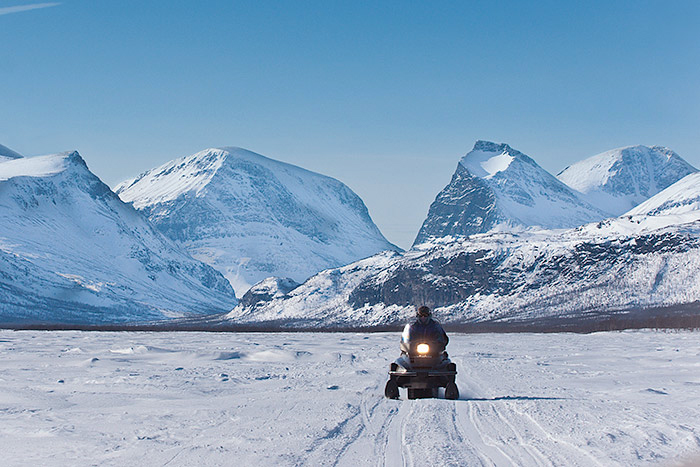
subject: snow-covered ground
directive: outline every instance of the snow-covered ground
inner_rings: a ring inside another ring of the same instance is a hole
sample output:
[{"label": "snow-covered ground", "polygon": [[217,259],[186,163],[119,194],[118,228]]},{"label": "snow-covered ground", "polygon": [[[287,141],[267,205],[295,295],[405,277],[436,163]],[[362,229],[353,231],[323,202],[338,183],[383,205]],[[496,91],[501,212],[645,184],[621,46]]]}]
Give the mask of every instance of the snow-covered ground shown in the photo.
[{"label": "snow-covered ground", "polygon": [[115,333],[0,331],[0,442],[3,465],[555,465],[671,465],[700,453],[700,340],[697,333],[622,332],[585,335],[563,334],[510,334],[452,335],[448,349],[458,368],[461,400],[410,400],[389,401],[382,396],[388,363],[397,356],[399,334],[215,333]]}]

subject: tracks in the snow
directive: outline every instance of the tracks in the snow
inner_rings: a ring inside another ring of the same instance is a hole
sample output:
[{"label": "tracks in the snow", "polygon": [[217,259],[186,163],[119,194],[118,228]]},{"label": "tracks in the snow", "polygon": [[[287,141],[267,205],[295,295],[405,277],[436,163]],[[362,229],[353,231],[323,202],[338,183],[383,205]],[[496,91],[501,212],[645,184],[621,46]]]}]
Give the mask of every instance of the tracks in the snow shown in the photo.
[{"label": "tracks in the snow", "polygon": [[383,465],[387,467],[402,467],[406,465],[413,465],[410,451],[406,445],[405,440],[406,426],[410,413],[414,410],[414,406],[402,403],[392,411],[392,416],[387,419],[384,428],[386,432],[386,444],[384,445],[383,460]]},{"label": "tracks in the snow", "polygon": [[479,414],[479,408],[476,404],[469,402],[464,403],[455,404],[455,424],[464,441],[475,453],[480,458],[482,465],[515,465],[516,463],[500,448],[495,441],[484,435],[478,423],[476,414]]},{"label": "tracks in the snow", "polygon": [[[463,399],[456,401],[437,399],[393,401],[383,398],[381,388],[384,382],[377,380],[376,386],[367,388],[359,397],[359,401],[349,409],[349,416],[312,445],[310,456],[303,461],[326,465],[373,465],[391,467],[430,465],[474,465],[495,466],[510,465],[543,466],[556,464],[557,460],[580,465],[595,465],[599,463],[589,453],[550,432],[533,414],[537,412],[537,404],[553,403],[549,398],[513,397]],[[459,386],[479,388],[479,381],[467,383],[467,379],[474,376],[464,371]]]},{"label": "tracks in the snow", "polygon": [[294,465],[319,465],[348,466],[371,465],[393,467],[432,465],[470,465],[499,466],[506,465],[545,466],[561,464],[580,465],[599,465],[596,459],[588,452],[570,441],[538,415],[543,408],[551,411],[564,400],[550,397],[518,396],[488,397],[489,379],[482,380],[464,362],[456,361],[460,369],[458,384],[464,395],[463,399],[455,401],[440,399],[408,400],[388,400],[383,397],[384,374],[377,374],[373,383],[350,395],[346,406],[336,405],[332,423],[322,431],[316,433],[302,455],[291,460]]}]

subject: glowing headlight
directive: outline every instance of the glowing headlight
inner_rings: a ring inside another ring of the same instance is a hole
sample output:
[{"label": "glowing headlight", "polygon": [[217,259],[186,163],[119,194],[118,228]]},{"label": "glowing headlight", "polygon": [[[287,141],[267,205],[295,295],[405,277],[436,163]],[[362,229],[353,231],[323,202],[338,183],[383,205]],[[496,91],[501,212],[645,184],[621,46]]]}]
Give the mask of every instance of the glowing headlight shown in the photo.
[{"label": "glowing headlight", "polygon": [[429,353],[430,349],[429,345],[427,344],[422,343],[417,345],[416,349],[419,354],[425,354]]}]

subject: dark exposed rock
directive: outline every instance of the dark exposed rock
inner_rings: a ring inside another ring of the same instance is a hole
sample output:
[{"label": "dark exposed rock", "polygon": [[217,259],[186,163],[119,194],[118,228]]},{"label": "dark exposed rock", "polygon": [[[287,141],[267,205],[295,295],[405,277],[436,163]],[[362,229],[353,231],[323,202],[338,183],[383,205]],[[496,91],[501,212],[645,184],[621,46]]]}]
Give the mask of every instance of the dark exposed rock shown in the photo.
[{"label": "dark exposed rock", "polygon": [[700,247],[700,240],[676,232],[668,232],[614,240],[588,241],[577,244],[570,249],[552,255],[544,251],[531,255],[528,261],[504,266],[508,254],[502,253],[496,255],[493,250],[463,251],[446,256],[440,254],[439,249],[416,260],[403,259],[391,271],[365,279],[351,292],[348,303],[355,308],[377,304],[405,306],[418,303],[434,307],[443,307],[458,303],[476,294],[496,294],[502,296],[534,290],[557,281],[569,283],[591,280],[634,260],[643,255],[663,253],[680,254]]},{"label": "dark exposed rock", "polygon": [[449,184],[437,197],[430,207],[428,216],[425,220],[414,243],[419,244],[432,237],[463,236],[486,231],[490,229],[495,225],[498,218],[498,212],[495,208],[495,194],[482,180],[472,175],[459,163],[457,169]]}]

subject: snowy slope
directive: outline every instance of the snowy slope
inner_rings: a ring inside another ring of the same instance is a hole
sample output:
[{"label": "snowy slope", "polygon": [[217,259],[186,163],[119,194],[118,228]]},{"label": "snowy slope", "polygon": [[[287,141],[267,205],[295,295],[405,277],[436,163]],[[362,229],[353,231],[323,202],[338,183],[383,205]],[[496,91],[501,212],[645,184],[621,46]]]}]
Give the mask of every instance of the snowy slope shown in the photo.
[{"label": "snowy slope", "polygon": [[437,197],[434,201],[415,241],[415,245],[437,238],[450,236],[459,237],[492,231],[510,231],[533,227],[549,229],[573,227],[608,217],[604,212],[592,206],[580,198],[579,194],[543,169],[531,158],[507,145],[477,140],[473,150],[462,158],[450,183]]},{"label": "snowy slope", "polygon": [[0,163],[6,161],[24,157],[22,155],[16,152],[5,146],[0,144]]},{"label": "snowy slope", "polygon": [[260,466],[585,466],[698,465],[700,430],[700,374],[697,367],[700,348],[697,332],[632,332],[581,334],[451,334],[448,350],[458,369],[459,400],[430,399],[416,400],[390,400],[382,397],[389,363],[398,357],[400,333],[182,333],[22,332],[0,331],[2,465],[6,467],[34,465]]},{"label": "snowy slope", "polygon": [[240,294],[261,280],[271,276],[284,276],[299,282],[324,269],[343,265],[388,249],[397,249],[385,239],[372,221],[362,200],[346,186],[337,180],[239,148],[220,148],[207,150],[175,160],[119,185],[116,190],[121,198],[143,212],[159,230],[182,245],[194,256],[221,271]]},{"label": "snowy slope", "polygon": [[77,151],[60,154],[7,161],[0,164],[0,323],[36,322],[89,324],[147,320],[223,311],[236,303],[235,296],[229,284],[218,272],[193,258],[150,226],[145,218],[121,200],[89,170]]},{"label": "snowy slope", "polygon": [[687,175],[696,172],[695,168],[670,149],[659,146],[648,147],[639,145],[620,148],[599,154],[569,166],[558,175],[559,179],[572,188],[582,193],[587,201],[602,210],[615,216],[620,215],[648,199]]},{"label": "snowy slope", "polygon": [[659,193],[626,213],[629,216],[689,216],[688,221],[696,220],[700,215],[700,173],[691,173]]}]

